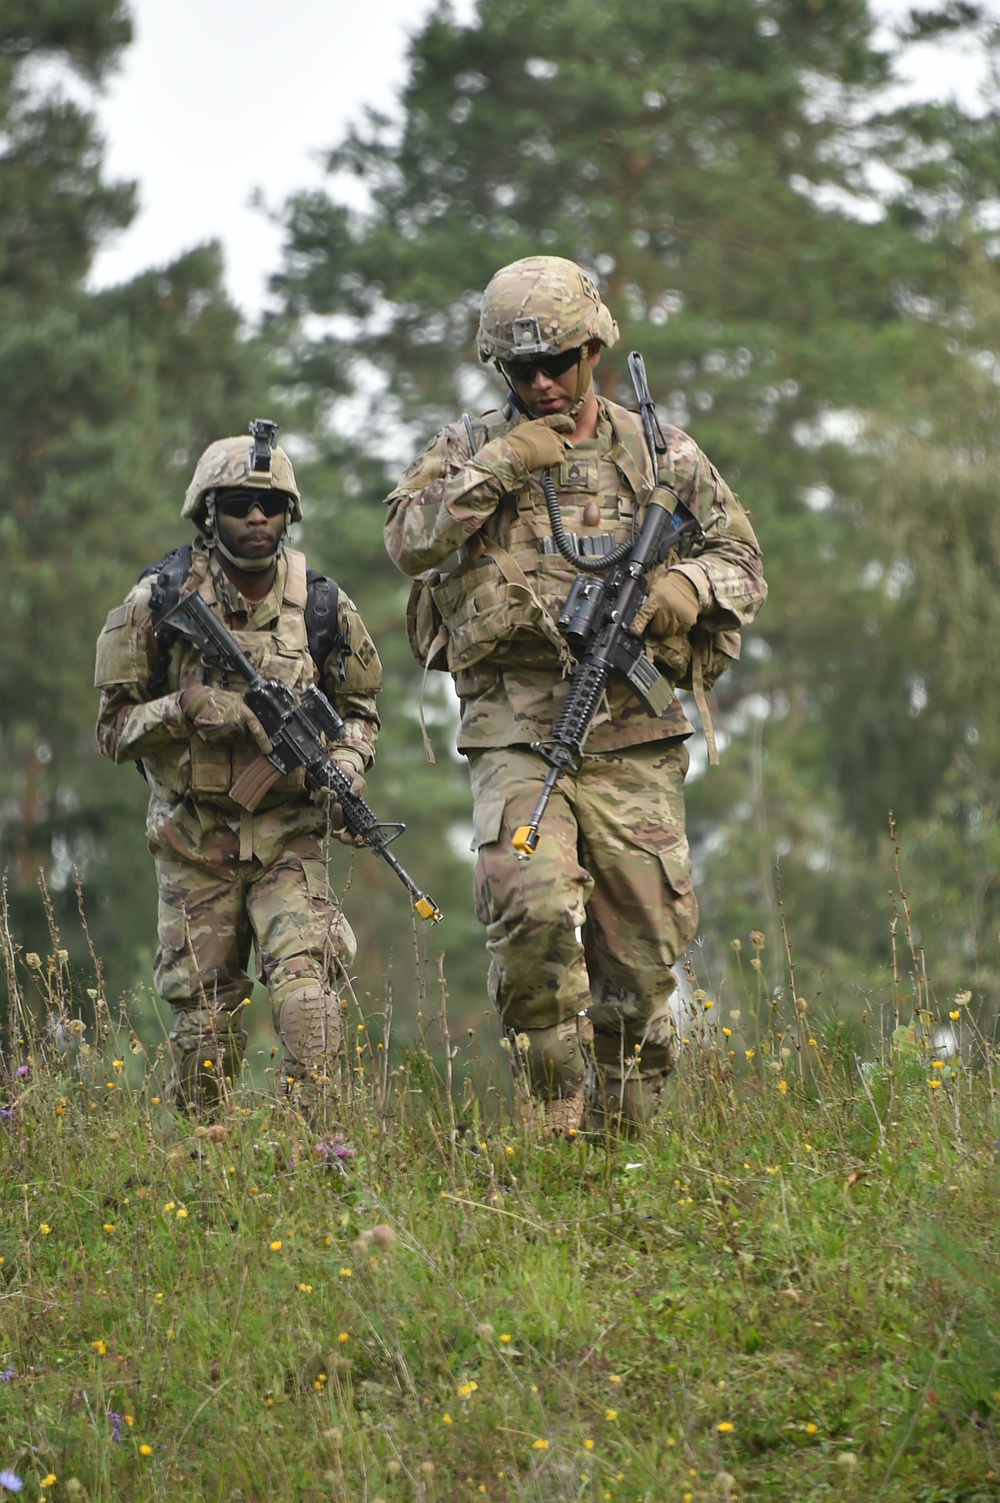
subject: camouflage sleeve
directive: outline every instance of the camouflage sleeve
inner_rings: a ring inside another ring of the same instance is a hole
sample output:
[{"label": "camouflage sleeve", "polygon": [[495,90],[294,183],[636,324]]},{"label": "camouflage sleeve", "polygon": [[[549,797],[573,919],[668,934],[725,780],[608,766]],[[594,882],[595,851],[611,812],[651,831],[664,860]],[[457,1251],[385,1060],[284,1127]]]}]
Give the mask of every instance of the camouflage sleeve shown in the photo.
[{"label": "camouflage sleeve", "polygon": [[476,532],[495,509],[507,490],[501,478],[476,466],[463,423],[445,427],[409,467],[398,485],[386,499],[388,514],[384,529],[385,544],[392,559],[402,572],[413,577],[440,565]]},{"label": "camouflage sleeve", "polygon": [[148,586],[137,586],[122,605],[111,611],[96,645],[95,684],[102,692],[96,735],[101,752],[115,763],[134,761],[172,742],[189,739],[192,730],[181,709],[177,693],[150,699],[151,684],[159,653],[150,618]]},{"label": "camouflage sleeve", "polygon": [[339,598],[339,616],[340,634],[346,650],[332,653],[324,666],[323,683],[324,690],[345,722],[345,735],[341,745],[356,753],[360,759],[359,772],[373,763],[380,721],[375,698],[382,686],[383,674],[381,662],[372,640],[353,601],[341,590]]},{"label": "camouflage sleeve", "polygon": [[766,599],[767,587],[763,576],[761,552],[745,510],[716,469],[688,435],[675,429],[669,438],[667,479],[701,524],[704,534],[677,567],[690,579],[698,593],[703,620],[714,630],[750,624]]}]

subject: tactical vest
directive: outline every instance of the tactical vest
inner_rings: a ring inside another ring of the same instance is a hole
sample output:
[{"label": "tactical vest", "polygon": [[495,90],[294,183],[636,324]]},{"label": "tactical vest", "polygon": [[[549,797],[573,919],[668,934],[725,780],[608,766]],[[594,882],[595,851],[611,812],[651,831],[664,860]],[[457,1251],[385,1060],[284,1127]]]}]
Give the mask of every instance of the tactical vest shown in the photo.
[{"label": "tactical vest", "polygon": [[[309,595],[305,556],[290,547],[284,553],[286,568],[279,615],[268,629],[240,630],[229,627],[235,640],[264,677],[284,682],[298,698],[314,681],[314,662],[308,638],[306,612]],[[155,790],[172,801],[190,794],[199,799],[227,802],[231,785],[261,754],[249,736],[241,732],[230,738],[205,740],[199,734],[143,757],[145,773]],[[206,664],[196,646],[181,637],[162,656],[165,660],[165,681],[160,693],[176,693],[197,685],[220,687],[242,694],[247,687],[239,677],[231,681],[222,670]],[[206,553],[194,552],[184,589],[195,588],[211,606],[219,605]],[[262,810],[305,792],[305,774],[301,767],[276,782],[262,801]]]},{"label": "tactical vest", "polygon": [[[488,657],[496,665],[526,668],[569,666],[569,651],[555,624],[578,571],[556,548],[540,478],[534,474],[519,492],[502,500],[451,573],[430,587],[447,643],[447,668],[460,677]],[[642,503],[652,484],[640,421],[625,409],[605,409],[613,431],[610,451],[599,454],[588,448],[575,449],[551,471],[564,528],[578,554],[592,557],[610,553],[617,544],[631,540],[641,524]],[[507,415],[490,413],[477,424],[465,423],[473,452],[509,427]]]}]

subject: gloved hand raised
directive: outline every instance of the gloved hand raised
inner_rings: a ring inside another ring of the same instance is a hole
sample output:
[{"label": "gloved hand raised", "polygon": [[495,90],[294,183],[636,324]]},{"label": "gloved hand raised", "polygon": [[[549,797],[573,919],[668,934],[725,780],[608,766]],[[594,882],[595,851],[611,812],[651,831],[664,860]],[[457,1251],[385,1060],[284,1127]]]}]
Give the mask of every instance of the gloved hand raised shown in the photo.
[{"label": "gloved hand raised", "polygon": [[255,714],[236,691],[202,685],[190,687],[182,691],[179,698],[180,708],[197,733],[206,740],[231,738],[242,730],[248,734],[264,754],[270,753],[273,745]]},{"label": "gloved hand raised", "polygon": [[488,470],[513,490],[523,483],[528,474],[559,464],[566,458],[567,448],[563,435],[574,432],[575,424],[567,414],[558,413],[518,423],[511,431],[490,441],[474,457],[475,466]]},{"label": "gloved hand raised", "polygon": [[635,615],[631,629],[638,636],[648,627],[648,635],[652,638],[662,640],[672,637],[687,635],[696,622],[700,613],[700,605],[696,588],[688,577],[678,569],[670,568],[654,582],[647,597]]},{"label": "gloved hand raised", "polygon": [[[361,843],[359,838],[352,835],[345,828],[342,807],[330,788],[321,788],[315,792],[314,796],[316,804],[326,816],[329,830],[342,843],[353,846]],[[351,781],[350,793],[357,798],[363,796],[366,788],[366,781],[348,754],[333,758],[339,768]]]}]

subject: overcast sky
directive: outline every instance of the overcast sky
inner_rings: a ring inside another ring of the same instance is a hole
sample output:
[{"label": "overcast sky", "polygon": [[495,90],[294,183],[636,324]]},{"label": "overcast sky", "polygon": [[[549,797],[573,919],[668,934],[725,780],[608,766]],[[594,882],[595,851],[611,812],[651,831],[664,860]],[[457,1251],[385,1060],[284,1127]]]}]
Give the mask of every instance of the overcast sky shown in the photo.
[{"label": "overcast sky", "polygon": [[[292,191],[321,182],[320,157],[369,106],[391,114],[405,77],[407,41],[430,13],[434,0],[309,0],[140,0],[131,0],[136,38],[97,108],[107,142],[107,176],[138,181],[140,211],[133,225],[101,253],[93,271],[95,286],[121,281],[207,239],[220,239],[225,249],[229,290],[251,317],[266,297],[266,277],[280,265],[281,232],[253,201],[258,190],[265,205],[277,209]],[[940,97],[971,90],[981,72],[970,52],[936,46],[913,49],[906,70],[919,93]],[[881,13],[905,14],[910,0],[876,0]],[[476,0],[452,0],[460,21],[472,18]]]}]

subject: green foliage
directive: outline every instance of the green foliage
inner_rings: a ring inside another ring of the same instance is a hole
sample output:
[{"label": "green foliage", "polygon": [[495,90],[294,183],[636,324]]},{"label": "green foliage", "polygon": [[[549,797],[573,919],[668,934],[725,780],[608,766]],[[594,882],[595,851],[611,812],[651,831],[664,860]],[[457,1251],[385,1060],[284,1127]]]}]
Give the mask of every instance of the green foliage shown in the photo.
[{"label": "green foliage", "polygon": [[400,1059],[380,1015],[350,1010],[350,1032],[360,1040],[341,1093],[312,1125],[244,1080],[217,1122],[199,1127],[166,1117],[160,1103],[166,1061],[110,1016],[98,987],[95,1028],[65,1051],[76,1003],[59,956],[17,962],[7,956],[21,1039],[6,1058],[0,1088],[1,1466],[76,1499],[356,1499],[363,1484],[372,1498],[618,1499],[626,1503],[742,1497],[988,1503],[1000,1468],[998,1413],[995,1052],[983,1044],[977,1068],[935,1064],[917,1029],[872,1015],[863,1074],[835,1016],[783,1019],[749,968],[743,1012],[724,1011],[702,992],[662,1120],[641,1144],[545,1142],[513,1124],[501,1085],[507,1062],[475,1039],[451,1054],[444,1009]]},{"label": "green foliage", "polygon": [[0,861],[8,871],[15,911],[29,945],[41,946],[46,927],[35,879],[44,869],[58,909],[74,906],[73,868],[86,873],[102,891],[93,926],[117,990],[137,979],[135,936],[143,925],[151,938],[155,912],[148,859],[142,847],[143,788],[134,771],[101,765],[94,743],[93,645],[107,611],[121,600],[140,570],[180,539],[178,495],[194,456],[213,436],[246,425],[248,408],[260,400],[263,379],[252,346],[238,344],[238,316],[223,292],[218,248],[203,247],[122,287],[95,294],[84,286],[94,252],[106,233],[126,226],[133,212],[133,186],[104,182],[93,116],[31,66],[43,57],[99,83],[131,35],[127,16],[112,0],[62,0],[57,4],[5,7],[0,27],[0,120],[5,142],[0,161],[0,403],[9,440],[0,456],[0,543],[4,558],[3,652],[0,656],[0,743],[2,747]]},{"label": "green foliage", "polygon": [[[274,325],[298,419],[322,460],[313,480],[330,511],[309,518],[309,545],[332,557],[342,524],[357,547],[354,587],[364,609],[374,597],[394,707],[382,760],[414,809],[435,800],[435,822],[466,818],[460,786],[422,769],[412,720],[396,746],[401,699],[412,707],[420,691],[399,629],[403,590],[390,593],[378,547],[379,500],[406,454],[446,419],[496,402],[501,394],[477,365],[473,339],[479,292],[498,264],[539,249],[572,256],[594,270],[623,329],[620,347],[604,355],[599,374],[604,393],[625,400],[623,350],[641,346],[665,415],[690,429],[750,507],[763,547],[772,594],[739,668],[719,686],[720,721],[730,746],[722,771],[690,787],[691,833],[705,869],[706,931],[716,950],[774,898],[773,863],[779,854],[814,986],[884,964],[888,949],[870,921],[887,873],[872,856],[890,809],[934,859],[921,873],[930,915],[945,912],[936,883],[936,852],[948,845],[953,903],[984,911],[972,949],[941,931],[947,957],[995,997],[996,930],[984,864],[961,878],[965,845],[948,779],[978,788],[975,818],[984,818],[1000,764],[986,747],[970,752],[970,706],[985,696],[991,599],[997,597],[987,497],[993,494],[993,253],[982,211],[995,195],[997,108],[885,105],[894,53],[875,50],[872,12],[857,0],[783,0],[763,13],[749,0],[654,0],[640,7],[617,0],[481,0],[471,26],[440,9],[413,40],[400,127],[373,115],[328,156],[333,192],[340,174],[362,180],[370,207],[358,214],[319,190],[290,201],[285,265],[274,281],[286,311]],[[975,26],[979,12],[953,5],[922,16],[914,36]],[[434,878],[444,893],[458,889],[454,862]],[[991,56],[997,28],[982,24],[977,35]],[[350,430],[336,415],[352,393]],[[954,485],[954,455],[969,455]]]}]

